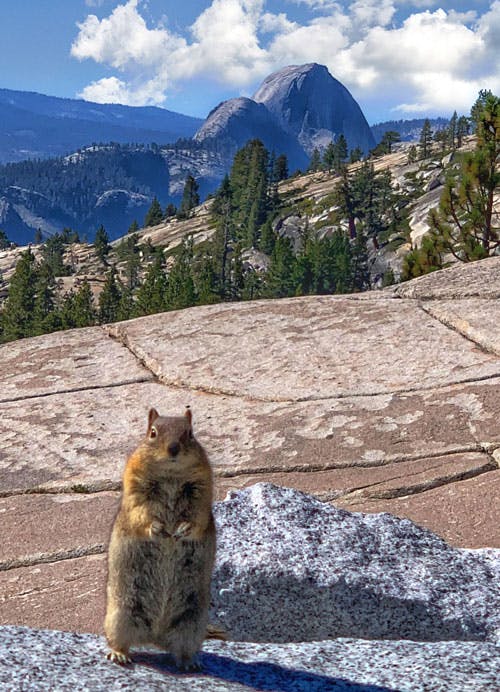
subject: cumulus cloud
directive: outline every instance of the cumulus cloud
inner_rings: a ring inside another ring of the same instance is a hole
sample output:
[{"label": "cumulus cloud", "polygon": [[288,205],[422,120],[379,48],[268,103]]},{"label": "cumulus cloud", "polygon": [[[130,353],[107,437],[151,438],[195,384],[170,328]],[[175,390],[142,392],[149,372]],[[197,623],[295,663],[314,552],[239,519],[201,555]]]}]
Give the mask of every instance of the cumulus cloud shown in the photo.
[{"label": "cumulus cloud", "polygon": [[[349,3],[330,0],[288,0],[289,12],[276,14],[268,11],[266,0],[208,0],[194,22],[182,35],[170,30],[165,22],[149,27],[141,13],[141,0],[129,0],[115,7],[108,17],[101,19],[91,13],[78,26],[79,32],[71,48],[72,55],[79,60],[90,59],[117,72],[86,86],[81,95],[88,100],[112,101],[135,105],[162,104],[170,90],[181,81],[202,77],[241,91],[252,87],[268,73],[285,65],[312,62],[326,64],[333,75],[343,81],[364,104],[386,97],[395,109],[405,113],[432,111],[468,110],[481,87],[496,89],[498,84],[500,32],[500,0],[492,1],[487,12],[480,16],[475,13],[425,9],[438,4],[427,0],[357,0]],[[309,6],[309,17],[293,15],[292,7]],[[410,13],[402,22],[398,12],[405,4]]]}]

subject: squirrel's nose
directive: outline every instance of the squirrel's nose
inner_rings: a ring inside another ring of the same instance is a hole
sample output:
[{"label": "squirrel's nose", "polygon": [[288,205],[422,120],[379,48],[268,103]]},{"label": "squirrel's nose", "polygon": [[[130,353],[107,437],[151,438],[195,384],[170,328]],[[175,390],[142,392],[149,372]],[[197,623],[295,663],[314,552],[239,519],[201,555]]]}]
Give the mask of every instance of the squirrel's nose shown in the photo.
[{"label": "squirrel's nose", "polygon": [[180,450],[180,446],[178,442],[173,442],[169,444],[167,449],[168,449],[169,454],[173,457],[177,456]]}]

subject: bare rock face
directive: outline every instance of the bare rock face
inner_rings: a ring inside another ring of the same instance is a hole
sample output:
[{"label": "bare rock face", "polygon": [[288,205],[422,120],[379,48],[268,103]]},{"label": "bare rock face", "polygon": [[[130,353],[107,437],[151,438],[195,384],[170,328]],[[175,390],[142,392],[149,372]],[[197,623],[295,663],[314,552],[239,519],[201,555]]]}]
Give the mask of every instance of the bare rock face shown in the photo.
[{"label": "bare rock face", "polygon": [[332,77],[325,66],[313,63],[299,66],[290,66],[276,72],[266,78],[253,97],[256,102],[264,104],[277,119],[286,131],[294,134],[310,156],[315,147],[322,148],[341,134],[345,136],[350,150],[358,146],[367,154],[376,144],[369,126],[359,106],[346,88],[337,80]]},{"label": "bare rock face", "polygon": [[248,98],[240,97],[223,102],[212,111],[203,125],[193,138],[198,142],[209,144],[225,151],[228,159],[232,158],[238,149],[242,147],[251,139],[260,139],[269,151],[274,151],[278,153],[286,153],[291,169],[302,168],[307,164],[308,158],[296,139],[284,130],[271,112],[263,105]]},{"label": "bare rock face", "polygon": [[453,549],[435,535],[389,514],[354,514],[329,506],[295,490],[260,483],[237,493],[215,507],[218,529],[218,555],[212,590],[213,616],[227,627],[235,639],[245,641],[317,641],[340,637],[372,639],[406,639],[423,641],[500,640],[500,551],[483,554]]},{"label": "bare rock face", "polygon": [[[453,268],[383,291],[347,296],[322,296],[205,306],[141,318],[130,322],[42,336],[0,346],[0,517],[0,623],[101,632],[104,606],[105,552],[112,520],[118,506],[121,477],[126,458],[145,434],[147,411],[152,405],[165,414],[181,413],[187,403],[193,408],[195,434],[208,451],[214,470],[217,500],[262,481],[300,490],[336,507],[373,514],[387,512],[412,520],[459,548],[499,548],[498,499],[500,492],[500,332],[500,256],[469,265]],[[372,524],[346,519],[355,546],[386,531],[385,519]],[[450,619],[441,618],[458,637],[465,633],[455,611]],[[384,597],[394,593],[384,581]],[[437,556],[457,556],[437,549]],[[434,537],[431,553],[440,542]],[[436,603],[429,590],[428,604]]]}]

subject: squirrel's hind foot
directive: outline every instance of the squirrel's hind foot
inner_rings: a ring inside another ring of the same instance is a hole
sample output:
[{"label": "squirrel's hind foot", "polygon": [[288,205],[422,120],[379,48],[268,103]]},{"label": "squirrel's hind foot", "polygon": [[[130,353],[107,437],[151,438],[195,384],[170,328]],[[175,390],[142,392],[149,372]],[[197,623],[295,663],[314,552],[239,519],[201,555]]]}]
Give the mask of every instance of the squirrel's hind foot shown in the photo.
[{"label": "squirrel's hind foot", "polygon": [[106,658],[110,661],[119,665],[127,665],[133,663],[128,653],[123,652],[119,651],[112,650],[107,653]]}]

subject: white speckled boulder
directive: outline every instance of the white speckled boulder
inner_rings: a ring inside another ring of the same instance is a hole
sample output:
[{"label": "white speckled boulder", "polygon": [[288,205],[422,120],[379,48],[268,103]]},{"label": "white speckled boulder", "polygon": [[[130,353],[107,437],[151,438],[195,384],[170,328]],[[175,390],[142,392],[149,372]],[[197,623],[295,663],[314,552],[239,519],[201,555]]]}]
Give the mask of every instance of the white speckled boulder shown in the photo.
[{"label": "white speckled boulder", "polygon": [[127,690],[155,692],[245,692],[251,690],[271,690],[279,692],[492,692],[498,688],[499,649],[490,643],[467,642],[441,643],[426,643],[402,641],[369,641],[342,639],[336,641],[284,644],[257,644],[234,642],[205,642],[200,659],[202,670],[199,674],[179,674],[166,655],[159,652],[134,653],[132,666],[120,667],[106,661],[104,655],[106,648],[103,638],[94,635],[0,626],[0,689],[10,692],[61,692]]},{"label": "white speckled boulder", "polygon": [[406,520],[387,514],[352,513],[327,505],[301,492],[260,482],[242,491],[230,493],[229,498],[215,507],[218,530],[218,554],[213,589],[213,617],[228,628],[233,638],[240,641],[295,642],[347,637],[370,639],[400,639],[426,641],[461,640],[496,640],[500,632],[500,551],[473,551],[454,549],[434,534]]}]

